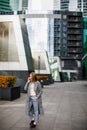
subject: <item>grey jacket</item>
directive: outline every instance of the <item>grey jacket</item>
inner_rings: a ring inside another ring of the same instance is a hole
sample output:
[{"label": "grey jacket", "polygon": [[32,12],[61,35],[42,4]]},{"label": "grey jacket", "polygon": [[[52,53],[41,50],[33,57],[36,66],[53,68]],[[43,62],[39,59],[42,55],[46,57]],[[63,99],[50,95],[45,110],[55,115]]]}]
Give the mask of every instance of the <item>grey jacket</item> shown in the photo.
[{"label": "grey jacket", "polygon": [[[39,108],[40,115],[41,114],[43,114],[42,99],[42,90],[41,83],[38,81],[36,81],[34,86],[34,90],[36,94],[38,102]],[[30,91],[29,87],[29,83],[27,81],[24,87],[24,90],[27,91],[27,95],[26,106],[26,112],[29,116],[29,113],[31,108],[29,106],[30,102],[29,104],[29,98],[30,94],[29,89]]]}]

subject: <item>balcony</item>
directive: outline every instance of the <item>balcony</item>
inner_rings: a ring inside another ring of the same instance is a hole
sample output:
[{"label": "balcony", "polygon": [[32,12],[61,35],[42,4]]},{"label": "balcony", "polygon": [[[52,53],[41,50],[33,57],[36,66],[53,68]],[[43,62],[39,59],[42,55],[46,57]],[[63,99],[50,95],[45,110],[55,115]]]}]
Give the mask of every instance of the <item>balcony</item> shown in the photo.
[{"label": "balcony", "polygon": [[69,18],[68,16],[68,21],[71,22],[82,22],[82,19],[80,18]]},{"label": "balcony", "polygon": [[61,57],[61,60],[81,60],[81,57],[69,56],[65,57]]},{"label": "balcony", "polygon": [[72,12],[74,13],[69,12],[68,15],[68,17],[76,17],[74,18],[78,17],[82,17],[82,13],[80,12]]},{"label": "balcony", "polygon": [[68,28],[82,28],[82,24],[68,24]]},{"label": "balcony", "polygon": [[77,50],[79,51],[75,50],[68,50],[67,52],[70,54],[78,54],[82,53],[82,50]]},{"label": "balcony", "polygon": [[74,30],[75,31],[72,30],[67,32],[69,33],[67,34],[74,34],[72,35],[77,34],[82,34],[82,31]]},{"label": "balcony", "polygon": [[78,40],[81,41],[82,39],[82,37],[69,37],[68,35],[68,40],[73,41],[77,40],[76,41]]},{"label": "balcony", "polygon": [[67,46],[72,47],[78,47],[82,46],[82,43],[80,42],[76,42],[72,43],[74,42],[69,42],[68,44],[67,42]]},{"label": "balcony", "polygon": [[79,55],[73,54],[68,54],[68,56],[66,57],[61,57],[61,60],[81,60],[82,59],[82,55],[80,53]]}]

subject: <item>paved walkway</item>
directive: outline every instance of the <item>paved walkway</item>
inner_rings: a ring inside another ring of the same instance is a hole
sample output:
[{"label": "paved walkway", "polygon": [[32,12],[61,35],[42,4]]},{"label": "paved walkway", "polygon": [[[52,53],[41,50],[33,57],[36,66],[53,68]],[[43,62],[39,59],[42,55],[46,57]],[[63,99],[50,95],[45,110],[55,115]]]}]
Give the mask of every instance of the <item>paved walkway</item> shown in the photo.
[{"label": "paved walkway", "polygon": [[[37,127],[33,129],[40,130],[87,130],[87,81],[75,81],[77,82],[73,82],[55,83],[53,84],[48,86],[44,86],[43,91],[43,99],[44,115],[40,117],[40,121]],[[0,130],[30,130],[29,125],[29,119],[26,115],[25,112],[25,108],[26,94],[21,94],[21,96],[19,99],[12,101],[0,101]]]}]

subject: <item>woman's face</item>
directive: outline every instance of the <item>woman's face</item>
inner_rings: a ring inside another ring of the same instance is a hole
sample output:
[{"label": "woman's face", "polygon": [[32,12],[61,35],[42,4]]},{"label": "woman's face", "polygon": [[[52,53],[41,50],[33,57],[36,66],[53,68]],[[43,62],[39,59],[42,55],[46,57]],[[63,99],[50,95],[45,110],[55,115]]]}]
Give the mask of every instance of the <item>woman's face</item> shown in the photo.
[{"label": "woman's face", "polygon": [[35,73],[30,73],[29,79],[31,82],[35,82],[36,81],[35,77],[36,77]]},{"label": "woman's face", "polygon": [[29,79],[31,82],[33,80],[33,76],[34,75],[30,74]]}]

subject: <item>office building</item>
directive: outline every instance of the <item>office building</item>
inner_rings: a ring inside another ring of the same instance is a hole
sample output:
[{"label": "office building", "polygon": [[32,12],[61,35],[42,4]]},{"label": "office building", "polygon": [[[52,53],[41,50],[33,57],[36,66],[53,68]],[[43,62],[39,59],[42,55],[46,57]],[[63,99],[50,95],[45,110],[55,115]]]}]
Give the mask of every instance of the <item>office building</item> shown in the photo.
[{"label": "office building", "polygon": [[49,68],[49,63],[47,51],[43,50],[32,50],[32,54],[34,65],[34,69],[37,74],[51,74],[50,67]]},{"label": "office building", "polygon": [[77,4],[78,0],[60,0],[60,10],[65,10],[74,11],[78,11]]},{"label": "office building", "polygon": [[57,18],[51,19],[49,21],[50,25],[49,23],[49,55],[54,56],[59,56],[61,58],[61,62],[62,70],[66,72],[71,72],[77,75],[78,78],[81,78],[82,76],[81,67],[82,67],[81,63],[82,55],[82,42],[83,44],[82,37],[82,26],[83,28],[82,21],[82,13],[80,12],[76,12],[60,11],[54,11],[54,15],[55,13],[57,16]]},{"label": "office building", "polygon": [[29,9],[28,8],[28,0],[10,0],[10,5],[13,11],[21,11]]},{"label": "office building", "polygon": [[17,83],[23,88],[27,78],[29,74],[29,72],[34,71],[33,61],[31,51],[29,44],[27,29],[25,24],[23,20],[17,15],[0,15],[0,75],[13,75],[17,76]]},{"label": "office building", "polygon": [[86,17],[87,15],[87,0],[60,0],[60,9],[63,10],[76,11],[81,11],[82,12],[84,17]]},{"label": "office building", "polygon": [[[37,47],[40,49],[46,49],[48,53],[49,56],[59,56],[61,59],[61,66],[62,72],[68,72],[68,74],[73,73],[79,78],[81,78],[82,75],[81,70],[82,64],[81,66],[82,50],[82,13],[80,12],[72,12],[64,11],[66,12],[60,11],[48,11],[50,12],[46,15],[48,16],[44,15],[44,14],[37,17],[37,14],[35,17],[35,14],[33,19],[33,15],[29,17],[31,18],[31,20],[28,27],[29,30],[28,29],[30,44],[30,46],[35,48],[36,49],[38,49],[34,47]],[[29,31],[30,31],[31,29],[32,35],[33,36],[29,36],[31,35]],[[69,1],[67,1],[67,5],[69,4]],[[31,27],[30,24],[35,26]],[[68,6],[65,5],[65,7],[69,7]],[[28,24],[28,20],[26,20],[27,22]],[[26,19],[28,19],[27,16]],[[45,19],[40,19],[43,18]],[[41,35],[44,34],[46,35]],[[57,2],[56,0],[55,2]],[[62,2],[64,2],[63,0]],[[39,12],[38,14],[40,14]],[[32,20],[32,24],[31,23]],[[37,20],[37,24],[36,22]],[[29,27],[30,25],[30,29]],[[49,26],[49,30],[48,28]],[[36,31],[36,35],[35,33]],[[47,38],[48,36],[48,40]],[[39,26],[40,25],[42,26]]]},{"label": "office building", "polygon": [[15,11],[20,10],[22,9],[19,7],[19,0],[10,0],[10,5],[13,11],[17,10]]},{"label": "office building", "polygon": [[84,17],[87,17],[87,0],[78,0],[78,9],[82,12]]},{"label": "office building", "polygon": [[10,4],[10,0],[0,0],[0,12],[8,12],[12,11]]},{"label": "office building", "polygon": [[60,0],[60,10],[69,10],[69,0]]},{"label": "office building", "polygon": [[28,0],[0,0],[0,12],[9,12],[7,13],[14,11],[21,11],[29,9],[28,8]]}]

